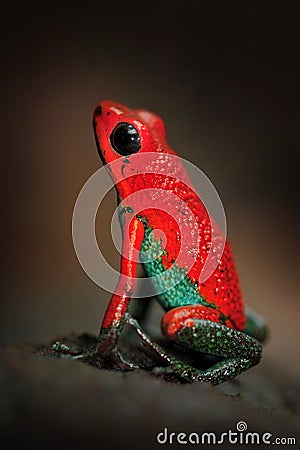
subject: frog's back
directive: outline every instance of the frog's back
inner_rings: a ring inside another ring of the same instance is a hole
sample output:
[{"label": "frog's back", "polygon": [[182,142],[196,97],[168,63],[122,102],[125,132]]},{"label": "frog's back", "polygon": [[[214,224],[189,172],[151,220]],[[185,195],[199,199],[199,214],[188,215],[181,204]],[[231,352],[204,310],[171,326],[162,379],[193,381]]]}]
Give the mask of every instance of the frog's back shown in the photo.
[{"label": "frog's back", "polygon": [[[142,252],[152,252],[153,261],[143,263],[147,274],[152,277],[168,270],[168,279],[173,278],[176,285],[163,293],[158,296],[160,303],[166,311],[175,307],[194,304],[202,304],[221,311],[224,320],[230,321],[235,328],[243,330],[246,326],[243,303],[238,277],[231,250],[227,241],[220,261],[212,275],[203,283],[198,283],[201,272],[208,256],[211,245],[211,225],[209,216],[202,202],[193,189],[184,168],[179,163],[178,167],[173,165],[167,176],[144,176],[144,188],[149,187],[166,191],[171,195],[166,194],[162,202],[166,208],[148,208],[140,213],[145,219],[145,236],[142,246]],[[220,231],[216,241],[214,237],[214,247],[221,246],[224,241]],[[163,231],[165,239],[161,239],[161,234],[152,231],[157,229]],[[163,162],[167,165],[168,153],[165,152]],[[175,196],[179,199],[179,203],[174,205]],[[163,282],[160,276],[159,285],[160,289]],[[176,280],[181,280],[177,285]]]}]

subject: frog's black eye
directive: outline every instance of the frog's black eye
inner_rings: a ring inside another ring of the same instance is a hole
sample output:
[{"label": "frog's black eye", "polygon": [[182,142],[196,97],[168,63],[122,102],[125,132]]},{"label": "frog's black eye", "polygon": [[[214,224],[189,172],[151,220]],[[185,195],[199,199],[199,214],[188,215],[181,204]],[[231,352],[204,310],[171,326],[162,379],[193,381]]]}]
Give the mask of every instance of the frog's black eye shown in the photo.
[{"label": "frog's black eye", "polygon": [[113,130],[110,137],[111,144],[115,151],[124,156],[126,156],[138,152],[141,147],[140,137],[138,132],[135,127],[131,124],[126,122],[119,122]]}]

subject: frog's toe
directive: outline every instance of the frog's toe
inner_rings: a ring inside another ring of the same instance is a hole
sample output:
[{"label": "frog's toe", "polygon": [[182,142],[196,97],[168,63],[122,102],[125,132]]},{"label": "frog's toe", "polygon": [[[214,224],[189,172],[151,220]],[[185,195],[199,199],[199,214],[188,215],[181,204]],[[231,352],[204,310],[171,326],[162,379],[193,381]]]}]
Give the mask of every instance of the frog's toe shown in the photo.
[{"label": "frog's toe", "polygon": [[93,345],[83,351],[83,349],[76,349],[69,346],[59,341],[57,341],[51,345],[51,349],[53,353],[53,355],[61,358],[82,359],[87,362],[91,360],[99,358],[109,360],[117,367],[122,370],[130,370],[139,369],[139,366],[133,363],[126,360],[117,348],[107,351],[103,350],[102,345],[100,344]]},{"label": "frog's toe", "polygon": [[132,362],[128,361],[117,349],[113,349],[115,350],[112,350],[111,357],[113,361],[120,369],[125,370],[130,370],[139,369],[140,367]]},{"label": "frog's toe", "polygon": [[201,378],[202,372],[192,367],[185,364],[177,363],[176,364],[172,364],[166,367],[155,367],[152,372],[156,375],[173,375],[180,379],[182,381],[186,382],[203,381]]},{"label": "frog's toe", "polygon": [[58,356],[62,358],[79,359],[83,358],[85,356],[80,351],[73,349],[67,345],[62,342],[58,341],[57,341],[51,345],[51,350]]},{"label": "frog's toe", "polygon": [[113,365],[122,370],[130,370],[139,369],[139,366],[127,360],[119,351],[117,347],[113,348],[108,351],[103,349],[103,344],[97,344],[90,348],[81,356],[87,360],[96,358],[105,359],[113,363]]}]

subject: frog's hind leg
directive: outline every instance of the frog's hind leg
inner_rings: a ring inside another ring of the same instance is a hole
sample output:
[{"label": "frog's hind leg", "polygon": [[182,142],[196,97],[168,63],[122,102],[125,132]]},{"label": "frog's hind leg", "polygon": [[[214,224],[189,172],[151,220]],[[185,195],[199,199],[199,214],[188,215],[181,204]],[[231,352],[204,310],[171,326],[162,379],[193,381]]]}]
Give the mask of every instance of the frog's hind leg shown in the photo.
[{"label": "frog's hind leg", "polygon": [[188,381],[196,380],[209,382],[214,385],[231,379],[240,374],[244,371],[255,365],[260,361],[262,350],[261,344],[254,338],[241,331],[234,329],[229,326],[218,323],[217,312],[201,305],[195,305],[176,308],[166,313],[162,321],[162,327],[163,333],[167,339],[173,340],[185,347],[207,354],[214,355],[223,359],[205,371],[192,368],[183,363],[175,364],[171,363],[168,367],[160,369],[160,372],[164,372],[173,373]]}]

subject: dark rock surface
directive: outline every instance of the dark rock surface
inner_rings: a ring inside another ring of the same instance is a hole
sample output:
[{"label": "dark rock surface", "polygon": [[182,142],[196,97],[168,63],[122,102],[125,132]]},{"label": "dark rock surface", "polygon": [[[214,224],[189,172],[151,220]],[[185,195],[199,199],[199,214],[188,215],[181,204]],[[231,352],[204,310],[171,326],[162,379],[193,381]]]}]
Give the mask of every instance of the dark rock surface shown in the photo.
[{"label": "dark rock surface", "polygon": [[[236,432],[236,424],[240,421],[247,422],[247,432],[272,433],[271,442],[277,437],[297,437],[299,442],[299,392],[296,379],[291,379],[287,372],[271,365],[266,361],[230,382],[214,387],[198,383],[184,384],[154,376],[149,369],[157,363],[150,354],[145,354],[144,350],[131,343],[126,356],[139,363],[145,369],[126,372],[111,369],[101,360],[93,362],[94,367],[89,364],[64,358],[54,358],[49,346],[5,348],[1,350],[0,376],[2,388],[0,410],[1,437],[8,440],[11,445],[16,443],[24,448],[86,448],[113,449],[117,448],[148,449],[159,447],[155,437],[167,427],[169,441],[171,432],[199,433],[212,432],[220,434],[229,430]],[[72,336],[63,339],[80,347],[96,339],[89,335]],[[181,447],[185,444],[174,443],[172,447]],[[233,447],[227,443],[222,448]],[[234,444],[235,449],[242,444]]]}]

